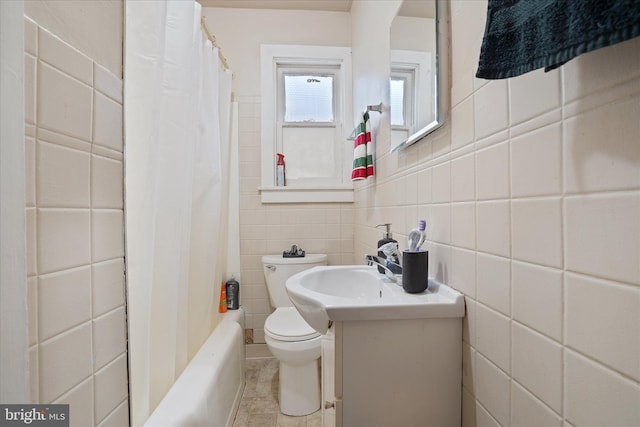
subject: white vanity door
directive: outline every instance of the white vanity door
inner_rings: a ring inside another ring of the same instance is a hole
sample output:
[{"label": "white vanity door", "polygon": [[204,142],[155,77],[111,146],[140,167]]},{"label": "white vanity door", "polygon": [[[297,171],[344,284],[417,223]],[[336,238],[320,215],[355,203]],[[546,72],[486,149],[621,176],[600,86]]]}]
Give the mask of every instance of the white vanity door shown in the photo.
[{"label": "white vanity door", "polygon": [[321,355],[322,365],[322,427],[336,427],[335,390],[335,338],[333,330],[329,330],[327,334],[322,337],[322,351]]}]

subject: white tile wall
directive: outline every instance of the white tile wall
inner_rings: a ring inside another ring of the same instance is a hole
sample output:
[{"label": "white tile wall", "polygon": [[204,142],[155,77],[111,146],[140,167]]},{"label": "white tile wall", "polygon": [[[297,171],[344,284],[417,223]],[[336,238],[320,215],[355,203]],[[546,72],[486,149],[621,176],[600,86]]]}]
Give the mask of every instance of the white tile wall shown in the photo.
[{"label": "white tile wall", "polygon": [[129,424],[129,413],[128,404],[126,400],[125,402],[121,403],[117,408],[104,418],[98,425],[100,427],[118,427],[125,426]]},{"label": "white tile wall", "polygon": [[[565,150],[565,186],[567,192],[578,193],[631,189],[637,188],[640,184],[640,174],[637,168],[640,157],[637,147],[639,125],[637,119],[640,113],[640,106],[636,97],[628,97],[580,114],[565,121],[563,126]],[[601,149],[604,143],[608,149]]]},{"label": "white tile wall", "polygon": [[31,20],[25,18],[25,119],[27,251],[31,395],[34,403],[70,403],[70,426],[128,425],[126,345],[124,306],[122,121],[122,80]]},{"label": "white tile wall", "polygon": [[98,316],[118,307],[123,306],[125,301],[124,283],[124,261],[121,257],[113,260],[92,264],[92,293],[93,315]]},{"label": "white tile wall", "polygon": [[511,204],[512,214],[512,252],[513,258],[543,265],[562,267],[562,231],[561,198],[535,199],[513,200]]},{"label": "white tile wall", "polygon": [[[566,342],[568,346],[590,356],[599,361],[636,380],[640,379],[640,323],[638,319],[640,311],[640,287],[629,286],[568,273],[565,278],[565,290]],[[588,329],[588,334],[583,332]],[[597,312],[597,316],[592,315]]]},{"label": "white tile wall", "polygon": [[451,243],[451,220],[452,222],[451,208],[451,204],[434,204],[425,209],[426,217],[426,221],[432,231],[431,234],[431,240],[435,242],[447,244]]},{"label": "white tile wall", "polygon": [[94,113],[93,142],[119,152],[122,152],[123,135],[122,132],[122,103],[111,99],[97,91],[95,92]]},{"label": "white tile wall", "polygon": [[91,311],[90,296],[91,288],[87,285],[91,279],[91,270],[89,266],[85,266],[77,268],[65,270],[58,272],[39,276],[38,299],[39,340],[46,340],[91,319]]},{"label": "white tile wall", "polygon": [[[505,372],[501,370],[488,359],[481,355],[478,355],[476,361],[476,396],[478,404],[483,407],[489,413],[481,416],[482,412],[477,413],[478,419],[478,425],[508,425],[509,421],[510,407],[510,378]],[[492,418],[499,424],[485,424],[480,420],[484,418],[488,420]]]},{"label": "white tile wall", "polygon": [[511,187],[512,197],[520,197],[550,195],[559,195],[562,190],[561,184],[562,162],[562,127],[557,123],[511,139]]},{"label": "white tile wall", "polygon": [[638,237],[640,233],[640,193],[636,192],[597,194],[578,197],[568,197],[564,199],[565,212],[564,227],[566,238],[566,258],[567,269],[592,275],[637,284],[640,276],[640,241]]},{"label": "white tile wall", "polygon": [[510,201],[496,201],[494,202],[482,202],[477,204],[476,211],[477,216],[476,220],[477,246],[477,250],[505,257],[509,257],[511,253],[510,210]]},{"label": "white tile wall", "polygon": [[476,180],[478,200],[488,200],[508,198],[510,193],[509,182],[509,144],[506,142],[494,145],[476,152]]},{"label": "white tile wall", "polygon": [[91,205],[95,208],[106,208],[123,209],[123,185],[120,179],[123,175],[123,166],[122,161],[111,159],[96,155],[92,155],[91,172]]},{"label": "white tile wall", "polygon": [[[509,79],[510,109],[510,113],[511,125],[515,125],[527,120],[532,119],[548,111],[558,108],[561,104],[561,88],[560,81],[561,73],[557,69],[546,73],[541,69],[528,73],[516,79]],[[527,99],[527,102],[520,102],[521,99]],[[534,91],[530,90],[533,87],[538,89]]]},{"label": "white tile wall", "polygon": [[525,388],[529,390],[555,411],[560,412],[562,408],[562,349],[561,345],[525,327],[514,322],[512,328],[513,367],[512,372],[513,379]]},{"label": "white tile wall", "polygon": [[[640,143],[640,38],[583,55],[548,74],[540,70],[513,79],[488,82],[473,78],[486,16],[487,1],[456,0],[450,3],[452,14],[452,113],[444,128],[399,153],[376,152],[386,163],[400,166],[379,171],[375,184],[356,184],[354,258],[376,249],[378,220],[399,216],[406,227],[425,217],[428,224],[431,275],[465,293],[466,316],[463,320],[463,426],[640,426]],[[421,190],[416,198],[408,197],[400,186],[407,182]],[[407,230],[393,226],[395,233],[403,238]],[[396,205],[382,204],[382,200],[396,200]]]},{"label": "white tile wall", "polygon": [[38,64],[37,91],[37,125],[42,128],[86,141],[90,141],[91,135],[92,91],[91,86],[81,82],[53,67],[39,60]]},{"label": "white tile wall", "polygon": [[121,354],[119,357],[103,368],[95,373],[94,381],[95,385],[94,391],[95,395],[95,407],[94,416],[96,425],[99,423],[126,400],[128,395],[127,382],[127,359],[125,354]]},{"label": "white tile wall", "polygon": [[486,137],[506,128],[509,124],[508,105],[508,86],[506,81],[497,80],[489,83],[480,88],[474,95],[475,135],[476,139]]},{"label": "white tile wall", "polygon": [[39,345],[39,397],[41,402],[50,402],[92,374],[91,324],[87,322],[79,326],[56,336],[47,341],[41,341]]},{"label": "white tile wall", "polygon": [[63,72],[88,85],[92,85],[93,81],[93,63],[91,59],[57,37],[47,31],[38,31],[39,56],[39,60],[47,63]]},{"label": "white tile wall", "polygon": [[478,351],[497,365],[505,372],[510,372],[511,346],[511,338],[510,321],[509,317],[503,315],[481,304],[476,304],[476,342],[475,346]]},{"label": "white tile wall", "polygon": [[[462,292],[466,295],[472,296],[476,295],[476,254],[474,251],[456,248],[451,248],[451,262],[452,266],[456,266],[452,270],[449,284],[454,288]],[[430,275],[434,275],[431,271]]]},{"label": "white tile wall", "polygon": [[92,259],[94,262],[98,262],[116,258],[121,258],[124,254],[124,244],[123,239],[124,237],[123,210],[101,210],[93,209],[91,218],[92,226],[91,247]]},{"label": "white tile wall", "polygon": [[480,402],[476,400],[476,407],[472,410],[474,410],[475,423],[470,425],[478,427],[500,427],[501,424],[494,418],[491,415],[481,404]]},{"label": "white tile wall", "polygon": [[475,160],[473,154],[469,154],[456,159],[451,162],[451,200],[455,202],[458,201],[466,201],[475,200]]},{"label": "white tile wall", "polygon": [[432,201],[435,203],[451,202],[451,164],[447,162],[436,166],[432,170],[432,178],[431,182],[432,190]]},{"label": "white tile wall", "polygon": [[469,203],[466,202],[462,203],[455,203],[451,205],[451,243],[454,245],[469,249],[475,249],[476,245],[476,223],[475,219],[476,215],[476,205],[473,201]]},{"label": "white tile wall", "polygon": [[[73,411],[70,415],[69,425],[75,427],[93,426],[94,395],[93,388],[94,379],[90,377],[73,388],[69,391],[58,398],[54,403],[69,404]],[[124,427],[126,424],[122,424]]]},{"label": "white tile wall", "polygon": [[513,382],[511,392],[511,425],[515,427],[517,426],[524,427],[537,427],[541,426],[554,427],[562,427],[562,421],[556,413],[546,406],[532,394],[525,389],[516,382]]},{"label": "white tile wall", "polygon": [[565,419],[573,425],[594,425],[631,426],[638,425],[640,418],[640,407],[638,403],[638,382],[634,381],[612,372],[604,366],[588,358],[568,349],[565,356],[565,389],[564,393],[565,409]]},{"label": "white tile wall", "polygon": [[640,74],[638,67],[638,40],[630,40],[616,45],[614,53],[611,49],[595,51],[582,57],[577,61],[571,61],[564,66],[563,90],[565,102],[572,102],[605,89],[609,90],[617,84],[628,81],[633,82]]},{"label": "white tile wall", "polygon": [[94,368],[99,370],[107,363],[111,361],[126,351],[126,340],[125,315],[124,307],[120,307],[102,316],[95,318],[93,322],[93,346]]},{"label": "white tile wall", "polygon": [[452,149],[457,149],[474,141],[474,120],[473,97],[470,97],[465,100],[453,108],[451,113],[452,129]]},{"label": "white tile wall", "polygon": [[563,321],[563,274],[561,270],[513,261],[512,266],[512,279],[511,283],[513,318],[523,324],[558,341],[562,341]]},{"label": "white tile wall", "polygon": [[482,303],[507,316],[511,314],[511,261],[507,258],[499,257],[481,253],[477,253],[477,275],[476,279],[477,287],[477,301]]},{"label": "white tile wall", "polygon": [[38,272],[42,274],[83,265],[89,264],[91,260],[91,234],[90,213],[89,209],[37,209],[37,248]]},{"label": "white tile wall", "polygon": [[88,208],[90,204],[90,154],[45,142],[39,142],[37,147],[38,153],[36,178],[37,177],[37,201],[39,207],[67,207]]}]

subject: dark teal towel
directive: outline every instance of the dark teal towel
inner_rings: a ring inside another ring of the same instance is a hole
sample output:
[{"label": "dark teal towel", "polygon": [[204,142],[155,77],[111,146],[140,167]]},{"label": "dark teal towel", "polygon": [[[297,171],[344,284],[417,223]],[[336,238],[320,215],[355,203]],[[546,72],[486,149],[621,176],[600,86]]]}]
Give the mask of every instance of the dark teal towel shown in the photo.
[{"label": "dark teal towel", "polygon": [[543,67],[548,71],[558,67],[580,54],[627,40],[640,35],[640,0],[488,0],[487,22],[476,77],[488,79],[498,79],[516,76]]}]

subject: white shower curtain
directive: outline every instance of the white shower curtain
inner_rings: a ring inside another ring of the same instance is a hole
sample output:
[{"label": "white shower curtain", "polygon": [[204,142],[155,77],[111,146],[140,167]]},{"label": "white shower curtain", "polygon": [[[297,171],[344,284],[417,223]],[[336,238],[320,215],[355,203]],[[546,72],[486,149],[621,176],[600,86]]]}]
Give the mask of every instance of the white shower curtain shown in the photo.
[{"label": "white shower curtain", "polygon": [[226,278],[229,186],[230,172],[236,170],[230,162],[229,134],[231,95],[231,73],[222,67],[217,52],[204,37],[200,27],[200,5],[192,1],[164,0],[160,1],[126,1],[125,109],[126,147],[125,156],[127,277],[131,412],[133,426],[142,425],[217,323],[220,283]]}]

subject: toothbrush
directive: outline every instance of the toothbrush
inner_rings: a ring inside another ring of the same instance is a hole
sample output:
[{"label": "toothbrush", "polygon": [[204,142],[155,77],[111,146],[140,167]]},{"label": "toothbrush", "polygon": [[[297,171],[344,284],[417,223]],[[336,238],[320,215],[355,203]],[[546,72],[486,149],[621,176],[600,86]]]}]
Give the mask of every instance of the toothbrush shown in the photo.
[{"label": "toothbrush", "polygon": [[409,233],[408,240],[409,251],[414,252],[419,251],[422,245],[426,239],[426,235],[425,231],[426,227],[426,220],[420,220],[418,229],[414,229]]}]

